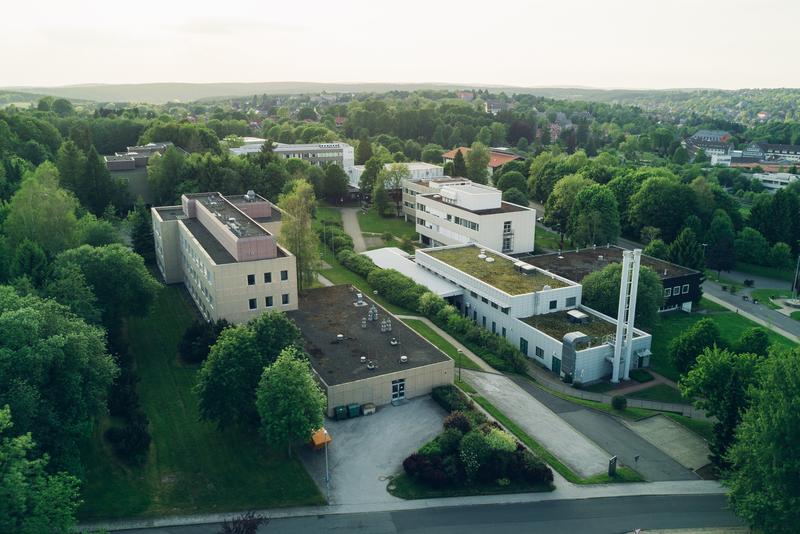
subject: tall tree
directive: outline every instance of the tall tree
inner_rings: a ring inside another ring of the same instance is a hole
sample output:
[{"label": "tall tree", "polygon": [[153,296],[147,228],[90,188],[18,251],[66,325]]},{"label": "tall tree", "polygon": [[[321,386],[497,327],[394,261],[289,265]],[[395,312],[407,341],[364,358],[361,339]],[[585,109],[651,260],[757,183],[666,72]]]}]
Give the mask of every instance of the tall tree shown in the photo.
[{"label": "tall tree", "polygon": [[373,156],[373,152],[371,144],[368,138],[365,136],[359,140],[356,150],[355,157],[355,163],[358,165],[363,165]]},{"label": "tall tree", "polygon": [[669,261],[669,247],[663,240],[656,238],[648,242],[643,251],[643,254],[653,257]]},{"label": "tall tree", "polygon": [[86,158],[83,152],[73,140],[67,139],[62,143],[57,155],[57,166],[59,173],[60,185],[64,188],[75,193],[77,189],[84,181],[83,177],[86,170]]},{"label": "tall tree", "polygon": [[730,489],[729,498],[735,512],[760,532],[782,534],[796,532],[800,519],[800,482],[797,477],[800,472],[800,440],[797,435],[800,428],[800,347],[780,354],[776,354],[764,360],[760,367],[757,384],[750,390],[750,408],[745,412],[737,429],[735,442],[727,455],[732,467],[725,476],[725,483]]},{"label": "tall tree", "polygon": [[572,212],[572,208],[576,198],[581,191],[594,183],[590,180],[578,174],[564,177],[557,182],[545,205],[545,222],[548,226],[555,227],[559,232],[562,241],[568,230],[569,219]]},{"label": "tall tree", "polygon": [[58,170],[51,162],[41,164],[33,173],[28,174],[11,200],[3,227],[11,245],[15,246],[27,238],[36,243],[49,255],[53,255],[74,245],[76,240],[76,230],[77,220],[75,212],[78,205],[74,197],[66,191],[58,187]]},{"label": "tall tree", "polygon": [[86,169],[84,174],[82,183],[79,184],[76,194],[83,205],[95,215],[100,216],[108,205],[113,202],[115,195],[115,185],[107,168],[101,157],[93,145],[86,156]]},{"label": "tall tree", "polygon": [[496,187],[502,191],[505,191],[511,188],[516,188],[523,192],[527,192],[527,182],[522,173],[513,170],[507,171],[504,170],[497,180],[496,183]]},{"label": "tall tree", "polygon": [[472,181],[481,184],[486,184],[488,181],[488,167],[490,160],[490,153],[487,147],[481,143],[475,142],[471,147],[466,157],[467,177]]},{"label": "tall tree", "polygon": [[703,251],[695,236],[694,231],[690,228],[684,228],[670,246],[668,259],[673,263],[696,270],[702,271],[705,263],[703,256]]},{"label": "tall tree", "polygon": [[660,174],[646,179],[639,189],[630,197],[630,220],[640,230],[646,226],[651,226],[659,229],[664,239],[669,242],[676,237],[684,221],[694,210],[694,194],[688,185],[683,184],[675,177],[671,175],[667,176]]},{"label": "tall tree", "polygon": [[396,216],[400,216],[401,212],[402,198],[402,184],[403,180],[411,180],[411,174],[407,165],[402,163],[394,163],[389,168],[381,171],[378,176],[377,180],[381,183],[383,188],[394,202],[396,210]]},{"label": "tall tree", "polygon": [[282,222],[280,234],[282,243],[295,255],[299,290],[311,287],[316,279],[316,274],[319,268],[319,242],[317,233],[313,231],[312,218],[316,205],[313,188],[308,182],[301,180],[295,180],[291,190],[287,194],[282,195],[278,204],[285,216]]},{"label": "tall tree", "polygon": [[45,253],[39,245],[29,239],[25,239],[17,246],[10,264],[9,275],[11,279],[27,276],[36,287],[40,286],[48,275],[49,269],[47,258]]},{"label": "tall tree", "polygon": [[263,370],[256,393],[256,404],[261,420],[261,432],[271,446],[283,445],[287,447],[291,455],[291,445],[309,440],[312,434],[322,427],[326,398],[314,379],[306,355],[297,347],[286,347],[280,354],[275,362]]},{"label": "tall tree", "polygon": [[143,200],[140,196],[135,203],[134,210],[129,213],[128,217],[128,221],[130,225],[131,239],[133,250],[143,258],[146,264],[152,264],[155,260],[154,238],[151,215],[145,206]]},{"label": "tall tree", "polygon": [[204,419],[216,422],[221,427],[232,425],[252,425],[257,423],[258,415],[255,404],[257,386],[264,368],[274,362],[283,349],[293,344],[299,339],[300,331],[286,315],[280,312],[269,312],[260,315],[247,323],[227,328],[220,334],[200,370],[195,390],[198,394],[200,414]]},{"label": "tall tree", "polygon": [[572,206],[567,225],[570,236],[576,243],[585,245],[592,244],[615,243],[620,235],[620,218],[616,200],[614,194],[605,186],[598,184],[591,184],[578,193]]},{"label": "tall tree", "polygon": [[30,433],[15,436],[12,432],[11,410],[6,406],[0,408],[0,493],[3,497],[0,501],[0,532],[30,534],[48,532],[72,532],[75,526],[75,514],[80,503],[79,490],[80,483],[77,478],[65,473],[48,474],[48,458],[34,455],[36,445]]},{"label": "tall tree", "polygon": [[685,397],[695,399],[693,404],[715,418],[714,431],[710,445],[712,463],[719,469],[724,469],[728,466],[725,457],[728,449],[733,442],[735,430],[749,404],[747,394],[748,389],[755,381],[759,358],[753,354],[737,354],[717,347],[707,348],[697,357],[696,364],[680,381],[680,390]]},{"label": "tall tree", "polygon": [[340,166],[335,164],[330,164],[325,169],[325,174],[323,180],[323,189],[326,199],[330,202],[341,202],[347,194],[349,181],[348,176]]},{"label": "tall tree", "polygon": [[[622,267],[619,263],[612,263],[600,271],[593,272],[583,279],[583,300],[586,305],[612,317],[617,316]],[[645,327],[653,325],[657,321],[658,311],[662,307],[663,298],[663,287],[659,276],[648,267],[642,266],[640,272],[635,320],[637,327]]]},{"label": "tall tree", "polygon": [[468,176],[466,161],[465,160],[461,150],[459,149],[456,153],[453,160],[453,177],[460,177],[464,178]]},{"label": "tall tree", "polygon": [[714,347],[722,344],[722,340],[719,329],[713,319],[709,318],[704,318],[694,324],[688,329],[670,342],[668,350],[669,356],[678,370],[683,374],[687,373],[694,365],[697,358],[705,349]]},{"label": "tall tree", "polygon": [[371,194],[375,186],[378,174],[380,173],[384,166],[383,159],[377,156],[374,156],[366,161],[365,168],[359,179],[359,189],[363,192],[369,193]]},{"label": "tall tree", "polygon": [[[185,159],[183,153],[173,146],[169,146],[162,156],[157,156],[151,157],[148,163],[148,179],[154,194],[156,200],[160,203],[172,203],[177,199],[178,195],[177,187],[183,177]],[[271,156],[271,146],[265,153],[265,157]],[[265,146],[271,143],[267,142]]]},{"label": "tall tree", "polygon": [[735,233],[732,221],[726,212],[722,210],[716,210],[708,231],[706,236],[708,243],[706,261],[706,265],[713,270],[717,270],[719,274],[722,270],[729,271],[735,267]]}]

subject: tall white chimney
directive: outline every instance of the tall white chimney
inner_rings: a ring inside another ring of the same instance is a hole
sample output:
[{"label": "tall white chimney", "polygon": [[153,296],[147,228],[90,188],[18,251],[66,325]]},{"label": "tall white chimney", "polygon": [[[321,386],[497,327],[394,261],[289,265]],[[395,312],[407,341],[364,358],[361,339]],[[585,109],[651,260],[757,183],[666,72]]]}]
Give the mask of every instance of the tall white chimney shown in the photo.
[{"label": "tall white chimney", "polygon": [[630,293],[626,327],[627,333],[626,337],[624,370],[623,375],[623,380],[629,380],[629,374],[631,366],[632,352],[632,342],[635,318],[636,307],[638,292],[638,283],[640,268],[642,249],[635,249],[633,252],[632,278],[630,288]]},{"label": "tall white chimney", "polygon": [[623,257],[618,305],[617,322],[614,347],[614,354],[612,362],[612,383],[618,383],[620,376],[620,368],[624,338],[625,316],[629,293],[629,286],[631,271],[630,267],[632,259],[632,251],[624,250]]}]

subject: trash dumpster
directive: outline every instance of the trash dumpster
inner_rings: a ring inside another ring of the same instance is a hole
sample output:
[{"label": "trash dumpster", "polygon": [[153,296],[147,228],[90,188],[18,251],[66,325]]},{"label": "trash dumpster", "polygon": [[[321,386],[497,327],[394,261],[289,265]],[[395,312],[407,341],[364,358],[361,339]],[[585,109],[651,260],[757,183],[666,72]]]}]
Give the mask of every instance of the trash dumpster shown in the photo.
[{"label": "trash dumpster", "polygon": [[347,411],[347,407],[345,406],[336,406],[334,412],[335,410],[335,419],[338,420],[343,420],[347,418],[348,416]]},{"label": "trash dumpster", "polygon": [[348,413],[348,417],[352,418],[357,417],[361,415],[360,410],[360,405],[356,403],[352,404],[349,404],[347,408]]}]

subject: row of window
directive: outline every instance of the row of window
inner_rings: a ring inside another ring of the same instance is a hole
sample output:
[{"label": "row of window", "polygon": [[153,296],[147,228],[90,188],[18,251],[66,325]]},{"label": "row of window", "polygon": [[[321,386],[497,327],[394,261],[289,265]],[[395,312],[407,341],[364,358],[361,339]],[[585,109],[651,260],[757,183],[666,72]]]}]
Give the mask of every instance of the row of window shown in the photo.
[{"label": "row of window", "polygon": [[[525,338],[520,338],[520,350],[526,357],[528,354],[528,342]],[[544,359],[544,349],[538,346],[535,346],[535,356],[541,359]]]},{"label": "row of window", "polygon": [[[258,309],[258,298],[250,298],[248,301],[248,305],[250,310]],[[274,306],[274,301],[273,296],[265,296],[265,307],[270,308]],[[288,305],[290,302],[289,294],[281,294],[281,305]]]},{"label": "row of window", "polygon": [[664,289],[664,297],[677,296],[683,294],[687,294],[689,291],[689,284],[685,284],[682,286],[674,286],[674,288],[669,287]]},{"label": "row of window", "polygon": [[[255,274],[247,274],[247,284],[251,286],[256,284],[256,278]],[[280,281],[287,281],[289,278],[288,274],[288,270],[280,270]],[[272,282],[272,272],[267,272],[263,274],[264,282],[268,284]]]}]

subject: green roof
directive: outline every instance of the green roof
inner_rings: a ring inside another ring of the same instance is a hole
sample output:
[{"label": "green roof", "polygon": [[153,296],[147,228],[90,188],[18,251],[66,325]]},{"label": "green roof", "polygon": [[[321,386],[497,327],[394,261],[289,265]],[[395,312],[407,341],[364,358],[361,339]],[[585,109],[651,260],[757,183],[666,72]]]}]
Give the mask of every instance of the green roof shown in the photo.
[{"label": "green roof", "polygon": [[489,258],[493,258],[494,262],[488,262],[484,259],[478,257],[481,249],[474,245],[461,247],[437,249],[424,251],[429,255],[459,270],[511,295],[519,295],[542,290],[546,285],[555,288],[565,287],[567,284],[537,270],[525,275],[516,269],[514,261],[486,250],[485,255]]},{"label": "green roof", "polygon": [[[536,315],[520,319],[522,321],[552,337],[561,342],[566,333],[581,332],[591,338],[589,346],[595,346],[604,343],[606,336],[616,334],[616,325],[591,314],[587,314],[589,318],[589,323],[572,323],[566,311],[560,311],[541,315]],[[634,337],[639,337],[638,333],[634,332]],[[586,346],[580,346],[579,350],[586,348]]]}]

